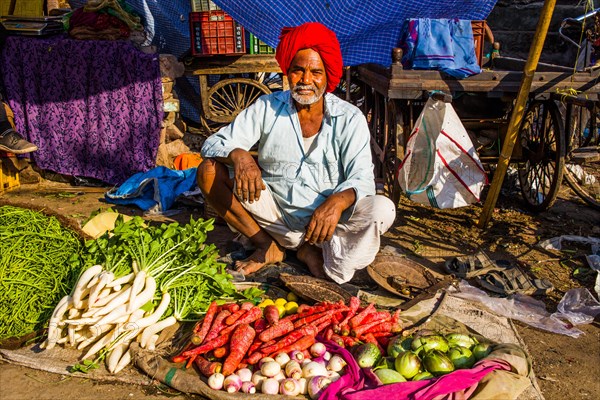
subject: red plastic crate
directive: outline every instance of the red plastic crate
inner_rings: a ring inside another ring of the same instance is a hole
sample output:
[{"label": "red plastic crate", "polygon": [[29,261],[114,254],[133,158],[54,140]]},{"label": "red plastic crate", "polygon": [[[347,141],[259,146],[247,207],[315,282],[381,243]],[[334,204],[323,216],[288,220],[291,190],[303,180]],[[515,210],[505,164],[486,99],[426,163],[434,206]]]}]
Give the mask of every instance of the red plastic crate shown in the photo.
[{"label": "red plastic crate", "polygon": [[222,11],[208,11],[206,12],[196,12],[190,13],[190,25],[191,51],[193,56],[198,56],[220,54],[246,54],[244,28],[229,15]]}]

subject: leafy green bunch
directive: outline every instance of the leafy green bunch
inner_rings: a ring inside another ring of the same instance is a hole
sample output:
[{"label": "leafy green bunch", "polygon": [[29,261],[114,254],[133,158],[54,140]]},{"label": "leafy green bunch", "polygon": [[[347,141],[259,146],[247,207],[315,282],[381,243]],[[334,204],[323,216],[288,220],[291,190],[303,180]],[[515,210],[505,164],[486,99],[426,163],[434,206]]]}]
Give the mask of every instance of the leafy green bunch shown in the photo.
[{"label": "leafy green bunch", "polygon": [[175,222],[169,224],[149,225],[139,216],[126,221],[119,215],[113,230],[94,240],[87,241],[79,261],[86,268],[99,263],[118,277],[142,270],[155,278],[160,289],[157,294],[168,290],[172,297],[171,308],[164,316],[174,315],[178,320],[196,319],[203,314],[213,300],[223,301],[238,299],[257,300],[263,293],[260,289],[252,288],[239,293],[233,284],[231,275],[227,273],[225,264],[217,262],[218,251],[215,245],[206,243],[208,233],[214,229],[214,219],[207,220],[190,218],[190,222],[183,225]]}]

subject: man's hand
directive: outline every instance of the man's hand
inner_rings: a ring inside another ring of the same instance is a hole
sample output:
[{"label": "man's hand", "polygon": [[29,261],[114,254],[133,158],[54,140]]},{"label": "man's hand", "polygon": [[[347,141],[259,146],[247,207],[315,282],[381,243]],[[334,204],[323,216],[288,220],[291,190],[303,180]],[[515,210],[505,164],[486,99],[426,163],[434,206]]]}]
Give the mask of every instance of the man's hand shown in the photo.
[{"label": "man's hand", "polygon": [[342,212],[352,205],[357,198],[353,189],[349,189],[332,195],[325,200],[320,206],[316,208],[306,229],[305,240],[311,244],[320,244],[331,239],[341,216]]},{"label": "man's hand", "polygon": [[267,189],[262,179],[261,172],[257,164],[249,152],[241,149],[236,149],[231,152],[229,156],[234,168],[234,177],[236,185],[236,193],[239,199],[245,202],[247,201],[251,203],[259,200],[261,191]]}]

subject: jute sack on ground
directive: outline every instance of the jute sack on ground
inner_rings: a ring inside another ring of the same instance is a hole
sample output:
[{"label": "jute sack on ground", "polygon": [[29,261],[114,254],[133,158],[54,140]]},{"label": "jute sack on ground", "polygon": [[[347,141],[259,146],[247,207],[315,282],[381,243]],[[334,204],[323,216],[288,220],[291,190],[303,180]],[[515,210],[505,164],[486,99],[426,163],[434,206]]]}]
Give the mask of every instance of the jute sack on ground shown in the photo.
[{"label": "jute sack on ground", "polygon": [[502,359],[512,365],[512,371],[494,371],[480,381],[476,390],[470,399],[499,399],[537,400],[544,399],[538,386],[527,349],[510,320],[489,311],[479,304],[453,296],[449,292],[435,298],[422,302],[403,313],[403,319],[406,327],[417,323],[413,331],[425,329],[444,333],[455,332],[470,334],[479,340],[495,344],[494,350],[488,357]]},{"label": "jute sack on ground", "polygon": [[[163,357],[155,353],[140,351],[136,342],[130,345],[134,355],[136,366],[144,372],[150,377],[159,381],[181,392],[197,394],[213,400],[234,400],[247,399],[250,395],[242,393],[229,393],[223,390],[219,391],[210,388],[206,382],[205,378],[200,376],[194,368],[187,369],[179,364],[172,363]],[[262,400],[273,400],[298,399],[298,397],[279,395],[256,394],[251,394],[251,399]]]}]

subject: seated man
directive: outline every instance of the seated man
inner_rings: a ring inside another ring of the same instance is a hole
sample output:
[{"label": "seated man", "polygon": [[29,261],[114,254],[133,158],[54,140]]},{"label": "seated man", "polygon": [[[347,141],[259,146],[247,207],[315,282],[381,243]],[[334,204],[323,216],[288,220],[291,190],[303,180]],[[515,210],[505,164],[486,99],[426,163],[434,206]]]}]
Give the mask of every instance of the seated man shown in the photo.
[{"label": "seated man", "polygon": [[[366,120],[359,109],[331,94],[342,77],[342,56],[335,33],[319,23],[307,23],[290,30],[285,28],[275,53],[277,61],[289,80],[290,90],[263,96],[236,117],[232,123],[207,139],[202,148],[203,163],[198,168],[198,183],[206,199],[220,216],[233,228],[248,238],[256,249],[248,259],[237,261],[236,268],[247,275],[266,265],[283,261],[286,249],[297,250],[297,257],[306,264],[313,275],[340,283],[348,282],[357,270],[364,268],[372,262],[380,247],[380,236],[388,230],[395,218],[395,206],[388,198],[376,195],[370,146],[370,135]],[[248,150],[258,143],[258,164]]]},{"label": "seated man", "polygon": [[2,97],[0,94],[0,151],[3,151],[15,154],[24,154],[38,150],[38,147],[24,139],[19,133],[15,131],[9,120],[7,113],[7,109],[10,113],[10,108],[2,101]]}]

